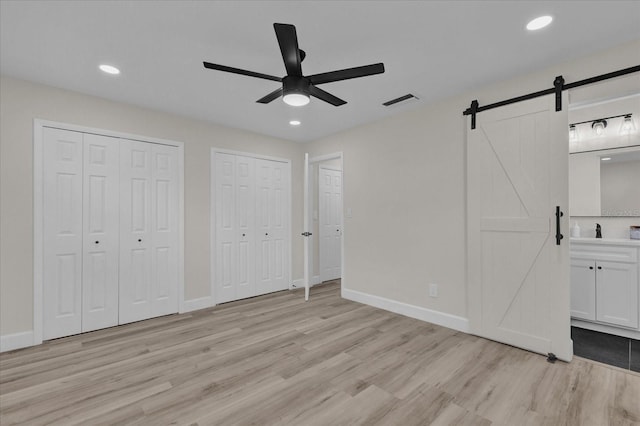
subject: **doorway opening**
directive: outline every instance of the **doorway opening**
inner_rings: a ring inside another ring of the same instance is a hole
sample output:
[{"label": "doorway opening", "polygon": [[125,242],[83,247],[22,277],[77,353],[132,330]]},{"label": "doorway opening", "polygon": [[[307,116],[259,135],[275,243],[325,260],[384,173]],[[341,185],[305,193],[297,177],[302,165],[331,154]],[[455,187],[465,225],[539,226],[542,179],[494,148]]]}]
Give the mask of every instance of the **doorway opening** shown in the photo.
[{"label": "doorway opening", "polygon": [[575,355],[633,371],[640,371],[640,241],[631,239],[631,227],[639,225],[640,209],[636,182],[640,181],[640,94],[638,83],[640,76],[635,74],[570,91],[569,116],[569,211],[571,230],[564,235],[570,237],[571,333]]},{"label": "doorway opening", "polygon": [[[305,247],[305,289],[322,283],[342,285],[344,277],[344,263],[343,236],[344,232],[343,195],[343,165],[342,152],[308,158],[305,170],[305,209],[304,214],[305,230],[311,234],[306,236]],[[308,300],[308,290],[305,296]]]}]

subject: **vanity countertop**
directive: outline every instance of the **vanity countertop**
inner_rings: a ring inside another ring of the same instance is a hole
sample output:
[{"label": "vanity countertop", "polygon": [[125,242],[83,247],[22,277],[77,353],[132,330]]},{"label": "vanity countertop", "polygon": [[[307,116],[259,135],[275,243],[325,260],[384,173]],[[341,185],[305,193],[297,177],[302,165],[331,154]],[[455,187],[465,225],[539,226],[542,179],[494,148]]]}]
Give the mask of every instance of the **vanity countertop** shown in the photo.
[{"label": "vanity countertop", "polygon": [[571,243],[587,244],[600,245],[620,245],[629,246],[640,247],[640,240],[624,239],[600,238],[586,238],[577,238],[573,237],[569,239]]}]

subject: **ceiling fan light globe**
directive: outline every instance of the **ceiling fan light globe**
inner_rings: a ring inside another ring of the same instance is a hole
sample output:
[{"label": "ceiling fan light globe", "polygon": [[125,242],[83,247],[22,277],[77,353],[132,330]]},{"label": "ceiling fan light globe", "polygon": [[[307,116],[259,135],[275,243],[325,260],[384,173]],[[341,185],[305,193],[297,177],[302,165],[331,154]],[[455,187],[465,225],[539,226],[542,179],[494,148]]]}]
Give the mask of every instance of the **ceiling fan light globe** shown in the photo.
[{"label": "ceiling fan light globe", "polygon": [[287,104],[291,106],[302,106],[307,105],[310,101],[309,96],[299,93],[289,93],[283,96],[283,101]]}]

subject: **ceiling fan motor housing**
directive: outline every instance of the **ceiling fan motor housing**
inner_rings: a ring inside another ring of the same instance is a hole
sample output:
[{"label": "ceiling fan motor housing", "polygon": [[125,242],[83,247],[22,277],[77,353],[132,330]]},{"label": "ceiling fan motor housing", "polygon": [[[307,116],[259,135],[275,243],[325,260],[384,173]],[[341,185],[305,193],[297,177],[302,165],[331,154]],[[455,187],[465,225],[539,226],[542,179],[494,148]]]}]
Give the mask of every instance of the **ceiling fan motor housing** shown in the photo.
[{"label": "ceiling fan motor housing", "polygon": [[292,94],[304,94],[309,96],[310,91],[310,83],[309,79],[305,77],[293,76],[287,76],[282,79],[283,87],[283,95]]}]

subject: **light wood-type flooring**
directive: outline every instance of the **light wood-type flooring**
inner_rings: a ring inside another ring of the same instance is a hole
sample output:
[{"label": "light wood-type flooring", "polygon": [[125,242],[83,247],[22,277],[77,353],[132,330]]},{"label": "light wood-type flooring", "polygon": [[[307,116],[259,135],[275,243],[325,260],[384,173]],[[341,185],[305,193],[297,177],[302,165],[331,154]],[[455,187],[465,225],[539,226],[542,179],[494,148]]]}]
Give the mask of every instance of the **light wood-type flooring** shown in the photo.
[{"label": "light wood-type flooring", "polygon": [[343,299],[339,295],[339,282],[312,288],[312,299],[305,304],[302,291],[281,292],[181,315],[174,315],[52,341],[36,347],[0,354],[0,424],[43,425],[274,425],[490,425],[640,425],[640,375],[577,358],[573,362],[549,364],[545,357]]}]

